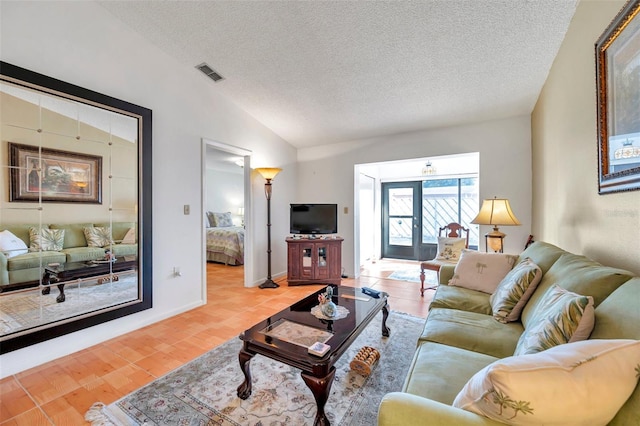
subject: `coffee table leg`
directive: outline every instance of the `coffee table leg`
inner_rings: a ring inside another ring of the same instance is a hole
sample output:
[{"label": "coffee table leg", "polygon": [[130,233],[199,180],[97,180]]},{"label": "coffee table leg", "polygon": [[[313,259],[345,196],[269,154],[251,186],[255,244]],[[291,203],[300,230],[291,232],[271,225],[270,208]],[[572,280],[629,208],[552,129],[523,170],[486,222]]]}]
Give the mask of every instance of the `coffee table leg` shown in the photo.
[{"label": "coffee table leg", "polygon": [[59,294],[57,298],[56,299],[57,303],[60,303],[65,301],[66,299],[66,297],[64,293],[64,288],[65,284],[64,283],[62,284],[58,284],[57,286],[59,290]]},{"label": "coffee table leg", "polygon": [[389,307],[387,302],[385,302],[385,304],[382,309],[383,316],[382,325],[382,334],[385,338],[390,336],[390,328],[387,327],[386,323],[389,313]]},{"label": "coffee table leg", "polygon": [[303,371],[301,375],[303,379],[312,392],[316,401],[317,407],[317,412],[314,423],[314,426],[329,426],[330,423],[325,413],[324,408],[328,398],[335,374],[335,368],[332,367],[328,375],[323,378],[317,378]]},{"label": "coffee table leg", "polygon": [[245,381],[237,388],[237,393],[238,397],[244,400],[248,398],[251,394],[252,388],[252,382],[250,370],[250,360],[252,359],[253,355],[241,350],[239,353],[239,360],[241,369],[245,377]]}]

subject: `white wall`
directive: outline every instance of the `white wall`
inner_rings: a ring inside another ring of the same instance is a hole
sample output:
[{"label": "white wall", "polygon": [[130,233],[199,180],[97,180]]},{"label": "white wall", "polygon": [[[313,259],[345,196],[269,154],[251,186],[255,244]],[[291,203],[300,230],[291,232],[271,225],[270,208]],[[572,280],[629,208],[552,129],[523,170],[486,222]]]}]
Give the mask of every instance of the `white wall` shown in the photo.
[{"label": "white wall", "polygon": [[534,224],[532,229],[534,236],[573,252],[585,255],[604,264],[622,268],[640,274],[640,191],[635,191],[598,195],[598,165],[595,60],[594,44],[626,2],[622,1],[583,1],[578,7],[532,114]]},{"label": "white wall", "polygon": [[[272,204],[272,241],[282,242],[272,245],[273,272],[280,273],[286,270],[286,249],[284,239],[288,232],[288,205],[296,191],[296,150],[217,93],[214,85],[190,64],[178,63],[141,38],[94,2],[0,2],[0,58],[4,61],[148,108],[153,109],[153,186],[144,190],[153,190],[153,309],[0,356],[3,377],[84,348],[202,304],[202,266],[204,259],[201,248],[202,234],[202,204],[201,137],[252,150],[252,165],[281,167],[285,170],[275,178]],[[266,233],[264,181],[253,172],[254,259],[254,282],[258,283],[266,277]],[[174,265],[181,268],[182,276],[174,279],[171,272]],[[192,215],[183,215],[183,204],[191,204]]]},{"label": "white wall", "polygon": [[[298,190],[296,202],[316,202],[339,203],[338,233],[345,239],[343,244],[342,265],[347,275],[353,276],[355,271],[354,248],[355,235],[354,224],[354,165],[358,164],[472,152],[480,152],[480,199],[499,197],[508,198],[514,211],[523,226],[500,228],[508,235],[505,239],[505,252],[518,253],[523,249],[531,228],[531,144],[529,115],[471,125],[393,135],[298,150]],[[481,236],[491,230],[489,226],[480,226]],[[348,207],[349,214],[343,214],[344,207]]]}]

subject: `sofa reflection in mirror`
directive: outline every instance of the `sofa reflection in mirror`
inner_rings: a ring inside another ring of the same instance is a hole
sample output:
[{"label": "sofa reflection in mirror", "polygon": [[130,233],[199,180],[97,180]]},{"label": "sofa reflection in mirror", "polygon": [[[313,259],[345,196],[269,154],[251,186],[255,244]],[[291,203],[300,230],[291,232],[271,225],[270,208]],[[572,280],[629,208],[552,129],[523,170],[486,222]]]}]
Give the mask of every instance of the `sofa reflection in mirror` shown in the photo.
[{"label": "sofa reflection in mirror", "polygon": [[106,250],[116,257],[127,255],[137,256],[136,229],[134,222],[116,222],[112,224],[108,223],[51,224],[42,226],[25,224],[2,226],[0,230],[0,292],[38,286],[43,274],[43,266],[54,264],[64,265],[66,263],[104,260]]}]

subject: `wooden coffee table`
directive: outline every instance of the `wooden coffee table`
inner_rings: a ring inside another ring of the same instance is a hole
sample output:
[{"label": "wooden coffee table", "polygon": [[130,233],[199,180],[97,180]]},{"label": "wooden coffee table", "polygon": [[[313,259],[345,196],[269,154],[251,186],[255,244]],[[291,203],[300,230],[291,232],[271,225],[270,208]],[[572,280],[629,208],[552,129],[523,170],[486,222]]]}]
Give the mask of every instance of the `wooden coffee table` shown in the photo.
[{"label": "wooden coffee table", "polygon": [[[378,312],[382,310],[382,335],[388,337],[390,331],[386,324],[389,311],[387,293],[381,292],[378,299],[363,294],[360,288],[334,286],[334,303],[347,309],[349,313],[345,318],[336,320],[319,319],[309,312],[318,304],[318,294],[323,293],[324,288],[248,329],[239,336],[244,345],[239,354],[239,362],[245,378],[244,382],[237,388],[237,396],[246,400],[252,392],[252,384],[250,368],[250,361],[256,353],[300,369],[302,378],[313,393],[317,406],[317,412],[314,425],[330,425],[324,410],[335,374],[335,363],[370,322]],[[308,354],[309,336],[330,335],[326,343],[332,347],[322,358]],[[298,330],[285,336],[282,330]]]},{"label": "wooden coffee table", "polygon": [[59,294],[55,300],[59,303],[63,302],[67,299],[64,293],[64,288],[67,283],[74,280],[98,277],[98,284],[110,280],[117,281],[120,279],[117,273],[134,270],[138,268],[137,256],[123,256],[118,258],[115,262],[101,262],[97,261],[75,262],[71,262],[58,265],[48,265],[44,267],[44,272],[42,280],[42,284],[46,287],[41,290],[43,295],[49,294],[51,285],[56,285],[59,290]]}]

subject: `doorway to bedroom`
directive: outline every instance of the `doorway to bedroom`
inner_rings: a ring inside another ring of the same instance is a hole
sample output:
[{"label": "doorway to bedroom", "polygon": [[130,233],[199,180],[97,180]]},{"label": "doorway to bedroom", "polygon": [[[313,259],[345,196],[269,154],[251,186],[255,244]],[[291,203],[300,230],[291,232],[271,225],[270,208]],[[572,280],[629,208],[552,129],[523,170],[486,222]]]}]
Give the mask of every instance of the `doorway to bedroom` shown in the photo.
[{"label": "doorway to bedroom", "polygon": [[203,212],[202,217],[203,225],[204,275],[206,286],[202,293],[207,294],[207,287],[224,285],[246,286],[248,274],[246,270],[246,253],[250,252],[247,247],[246,228],[248,224],[245,219],[250,211],[250,201],[246,195],[250,168],[250,151],[213,141],[203,139]]}]

